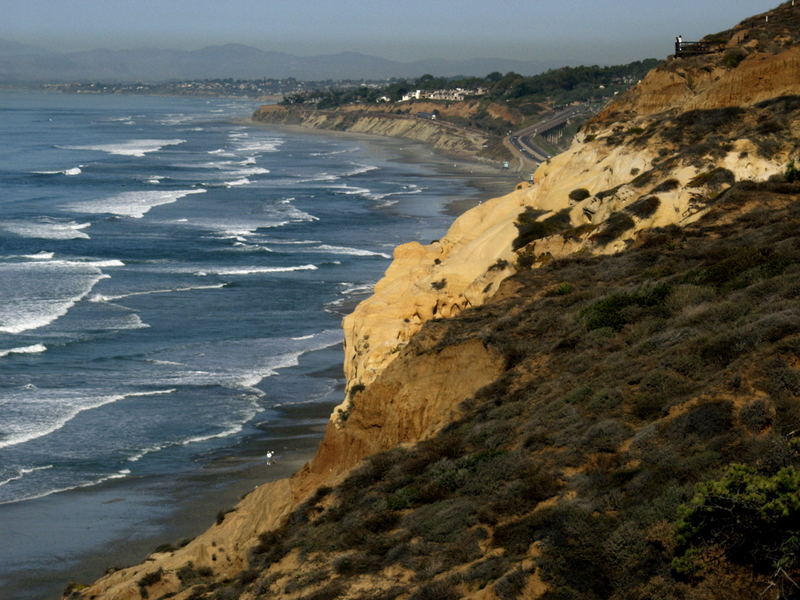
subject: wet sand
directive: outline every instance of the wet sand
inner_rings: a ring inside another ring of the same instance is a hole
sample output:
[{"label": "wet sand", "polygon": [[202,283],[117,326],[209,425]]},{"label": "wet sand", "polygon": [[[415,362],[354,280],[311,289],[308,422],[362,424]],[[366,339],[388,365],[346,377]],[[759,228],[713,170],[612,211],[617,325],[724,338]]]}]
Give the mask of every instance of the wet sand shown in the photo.
[{"label": "wet sand", "polygon": [[530,174],[524,174],[512,169],[505,169],[499,164],[472,158],[450,155],[434,149],[423,142],[402,138],[397,138],[368,134],[309,128],[296,125],[273,124],[246,119],[245,124],[317,136],[342,137],[359,140],[366,146],[374,145],[383,154],[387,152],[393,156],[393,160],[431,167],[435,170],[435,177],[440,180],[449,178],[466,183],[474,192],[468,196],[455,196],[444,199],[446,207],[443,213],[455,217],[485,200],[504,195],[513,191],[517,183],[528,178]]},{"label": "wet sand", "polygon": [[[108,570],[140,562],[158,546],[167,543],[176,545],[201,533],[213,523],[218,513],[234,506],[242,496],[258,485],[292,475],[314,455],[332,407],[332,403],[309,403],[280,406],[270,410],[261,428],[265,436],[248,440],[223,454],[206,456],[203,466],[197,472],[150,478],[145,482],[133,478],[107,482],[90,489],[75,490],[7,507],[7,518],[0,528],[3,538],[15,541],[0,551],[0,560],[16,571],[12,580],[0,582],[0,598],[7,600],[41,600],[58,597],[68,582],[91,582]],[[24,548],[23,555],[36,557],[29,564],[15,563],[14,555]],[[58,514],[63,515],[57,528],[51,526]],[[78,560],[65,562],[64,557],[78,554]],[[14,535],[14,529],[27,532],[27,536]],[[267,452],[275,453],[270,461]]]},{"label": "wet sand", "polygon": [[[6,507],[7,518],[0,526],[0,539],[14,540],[13,544],[0,549],[0,560],[15,572],[12,579],[0,581],[0,597],[4,600],[34,600],[57,599],[68,582],[86,583],[98,579],[107,569],[127,566],[141,561],[158,546],[167,543],[176,545],[201,533],[213,523],[218,513],[234,506],[242,496],[258,485],[290,476],[314,456],[335,403],[301,403],[275,407],[269,410],[258,427],[264,435],[247,437],[238,446],[211,453],[201,458],[200,468],[186,473],[115,480],[87,489],[80,489]],[[469,185],[473,192],[440,199],[446,214],[456,216],[484,200],[509,193],[519,181],[518,174],[487,163],[451,157],[433,150],[423,143],[402,139],[287,127],[293,131],[317,135],[341,135],[358,138],[368,147],[374,144],[380,153],[393,155],[393,159],[433,168],[433,177]],[[333,365],[320,370],[318,376],[343,381],[339,358]],[[20,555],[36,557],[27,564],[14,561],[21,547],[26,549]],[[59,521],[58,515],[63,515],[56,531],[49,524]],[[274,461],[267,458],[267,452],[274,452]],[[341,307],[349,313],[354,306]]]}]

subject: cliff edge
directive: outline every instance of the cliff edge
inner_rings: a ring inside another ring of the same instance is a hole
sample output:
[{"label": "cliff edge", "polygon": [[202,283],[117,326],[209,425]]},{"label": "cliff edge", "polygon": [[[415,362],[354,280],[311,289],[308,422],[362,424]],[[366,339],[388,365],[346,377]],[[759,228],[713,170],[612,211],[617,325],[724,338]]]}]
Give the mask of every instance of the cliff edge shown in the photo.
[{"label": "cliff edge", "polygon": [[[667,60],[584,128],[570,149],[539,167],[533,183],[467,211],[436,243],[401,245],[375,292],[344,319],[347,396],[334,412],[317,456],[294,477],[257,488],[219,523],[181,549],[152,555],[142,564],[107,575],[89,587],[70,589],[71,598],[121,600],[145,598],[441,599],[586,598],[742,598],[767,589],[784,590],[800,567],[789,549],[781,577],[770,550],[746,548],[754,563],[720,540],[684,525],[696,483],[718,477],[731,462],[746,465],[726,477],[746,477],[752,485],[781,471],[798,466],[796,433],[800,428],[800,401],[796,275],[800,258],[794,161],[800,139],[800,75],[796,34],[800,8],[788,2],[715,37],[720,53]],[[773,527],[778,547],[797,523]],[[795,474],[784,471],[789,490]]]}]

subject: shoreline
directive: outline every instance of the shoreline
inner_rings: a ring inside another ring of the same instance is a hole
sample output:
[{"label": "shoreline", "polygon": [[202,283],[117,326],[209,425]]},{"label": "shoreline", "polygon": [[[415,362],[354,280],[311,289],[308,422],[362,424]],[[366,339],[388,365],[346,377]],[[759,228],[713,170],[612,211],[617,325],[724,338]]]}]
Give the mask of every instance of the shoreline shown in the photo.
[{"label": "shoreline", "polygon": [[[57,599],[69,582],[90,583],[109,571],[141,562],[161,544],[181,545],[209,528],[215,520],[239,502],[243,496],[262,484],[289,477],[314,456],[335,401],[287,404],[269,409],[266,416],[267,424],[257,427],[264,433],[247,436],[239,445],[210,452],[194,472],[149,477],[145,483],[139,478],[110,480],[89,488],[80,488],[6,506],[5,525],[0,525],[1,535],[32,547],[38,555],[31,566],[13,562],[13,547],[9,544],[0,554],[9,554],[2,560],[13,569],[8,578],[0,581],[0,597],[18,600]],[[84,551],[75,553],[69,563],[53,568],[36,568],[49,559],[54,565],[65,560],[58,546],[74,543],[76,536],[86,547]],[[57,532],[47,526],[54,514],[63,514],[63,525]],[[17,524],[29,534],[26,540],[13,534]],[[267,452],[274,453],[274,460],[267,459]],[[323,372],[320,377],[331,377],[331,372]]]},{"label": "shoreline", "polygon": [[505,169],[491,162],[474,157],[451,154],[433,148],[424,142],[405,138],[355,132],[305,127],[301,125],[278,124],[247,118],[236,120],[236,123],[270,129],[283,130],[297,134],[320,135],[360,140],[367,144],[375,144],[394,153],[398,162],[406,162],[433,167],[440,179],[452,178],[464,182],[475,191],[472,198],[452,198],[447,200],[442,214],[453,217],[459,216],[472,207],[486,200],[510,193],[523,177],[520,172],[510,169]]},{"label": "shoreline", "polygon": [[[0,535],[15,540],[14,523],[29,534],[24,542],[36,557],[29,567],[14,561],[11,547],[5,551],[9,574],[0,584],[0,596],[18,600],[35,600],[58,597],[68,582],[88,583],[97,579],[110,569],[140,562],[158,546],[168,543],[175,545],[208,529],[217,517],[236,504],[243,495],[259,485],[291,476],[315,455],[331,412],[340,399],[340,394],[331,402],[303,402],[271,408],[265,416],[269,423],[256,427],[262,432],[248,435],[236,445],[215,451],[202,458],[196,470],[178,474],[110,480],[92,487],[72,490],[6,507],[6,526],[0,525]],[[319,136],[340,135],[359,139],[393,161],[418,165],[432,169],[431,177],[459,182],[460,192],[438,198],[438,211],[453,218],[488,198],[511,192],[518,179],[514,174],[486,164],[448,156],[418,141],[380,136],[291,127],[293,131]],[[317,376],[342,381],[340,347],[337,358]],[[55,532],[45,527],[58,514],[63,515],[64,527]],[[59,551],[59,544],[74,544],[77,538],[82,548],[76,552]],[[268,465],[265,460],[267,451],[277,451],[278,460]],[[463,192],[464,183],[472,191],[467,198]],[[349,314],[356,302],[343,308]],[[60,566],[64,556],[70,557],[70,562]],[[55,566],[46,569],[40,566],[48,563]],[[304,360],[315,360],[311,352]]]}]

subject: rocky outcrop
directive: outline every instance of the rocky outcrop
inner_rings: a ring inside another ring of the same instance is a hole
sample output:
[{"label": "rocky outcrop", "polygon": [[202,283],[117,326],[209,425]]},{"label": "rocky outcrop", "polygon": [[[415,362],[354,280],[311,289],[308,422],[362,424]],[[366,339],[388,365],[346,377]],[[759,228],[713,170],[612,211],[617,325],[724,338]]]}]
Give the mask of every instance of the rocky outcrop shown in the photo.
[{"label": "rocky outcrop", "polygon": [[[514,294],[509,283],[495,296],[502,282],[518,271],[574,254],[610,255],[629,248],[645,229],[695,224],[739,180],[762,182],[783,172],[800,147],[800,73],[797,46],[781,46],[769,52],[756,44],[736,66],[721,55],[672,60],[656,70],[583,129],[569,150],[539,167],[532,186],[523,185],[508,195],[485,202],[459,217],[441,239],[425,246],[414,242],[397,247],[391,264],[371,295],[344,320],[346,397],[334,413],[316,458],[291,479],[266,485],[252,492],[222,521],[182,549],[151,556],[146,563],[111,574],[79,593],[80,598],[103,600],[138,600],[142,596],[141,577],[161,569],[160,580],[147,589],[151,597],[177,592],[174,598],[188,598],[192,588],[182,590],[177,571],[190,563],[196,568],[210,569],[212,580],[228,579],[248,566],[248,554],[261,534],[275,528],[318,487],[335,485],[360,461],[373,453],[434,436],[458,416],[460,403],[491,382],[505,367],[505,358],[476,338],[447,342],[438,328],[424,325]],[[451,152],[473,153],[487,141],[476,134],[457,133],[434,121],[353,111],[300,111],[264,106],[254,118],[265,121],[417,139]],[[748,40],[735,30],[724,41],[732,47]],[[531,356],[530,369],[538,374],[537,356]],[[553,344],[579,343],[567,337]]]},{"label": "rocky outcrop", "polygon": [[339,109],[330,111],[316,110],[288,109],[282,106],[268,105],[262,107],[253,114],[254,121],[286,125],[296,125],[315,129],[328,130],[402,138],[423,142],[438,150],[451,154],[475,158],[481,156],[484,150],[493,140],[489,134],[475,130],[457,127],[443,122],[404,114],[393,114],[367,110]]},{"label": "rocky outcrop", "polygon": [[[319,487],[334,485],[366,456],[404,444],[430,438],[458,416],[460,403],[496,378],[503,368],[505,362],[499,354],[476,341],[440,348],[436,336],[421,337],[398,354],[397,360],[380,374],[369,388],[353,393],[356,407],[339,427],[330,425],[316,457],[291,478],[262,485],[251,492],[222,520],[182,548],[151,554],[144,563],[110,573],[90,586],[75,590],[72,597],[114,600],[136,600],[170,594],[179,599],[187,598],[192,591],[186,583],[189,573],[201,573],[203,581],[229,580],[247,568],[251,550],[258,544],[260,535],[276,528]],[[141,585],[151,573],[159,573],[148,586]]]}]

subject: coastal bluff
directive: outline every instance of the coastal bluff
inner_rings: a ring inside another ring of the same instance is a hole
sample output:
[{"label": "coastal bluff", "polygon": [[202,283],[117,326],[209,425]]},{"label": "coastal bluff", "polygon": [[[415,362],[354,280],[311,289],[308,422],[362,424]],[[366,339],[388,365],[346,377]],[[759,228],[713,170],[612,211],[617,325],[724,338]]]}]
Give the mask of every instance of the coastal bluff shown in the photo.
[{"label": "coastal bluff", "polygon": [[422,142],[437,150],[454,155],[475,158],[483,155],[485,148],[493,142],[491,135],[479,131],[457,127],[439,121],[406,115],[397,115],[367,110],[350,110],[346,108],[334,110],[306,110],[275,105],[263,105],[252,115],[252,119],[257,122],[285,125],[299,126],[305,128],[402,138]]},{"label": "coastal bluff", "polygon": [[[249,494],[223,519],[182,548],[151,554],[143,563],[110,573],[89,586],[72,586],[65,598],[89,600],[256,598],[384,600],[558,598],[662,598],[696,600],[752,597],[775,581],[761,564],[754,567],[711,546],[690,553],[702,568],[688,575],[675,575],[687,549],[675,541],[677,507],[693,497],[695,483],[713,478],[734,462],[764,477],[796,465],[800,404],[796,275],[800,272],[799,189],[792,169],[800,143],[800,72],[798,62],[800,8],[788,3],[712,37],[725,47],[720,53],[667,60],[584,127],[568,150],[538,167],[533,182],[463,213],[438,241],[400,245],[373,294],[344,319],[346,390],[314,459],[290,479],[264,484]],[[454,137],[428,120],[264,107],[253,118],[267,122],[413,138],[447,151],[475,152],[486,140]]]}]

